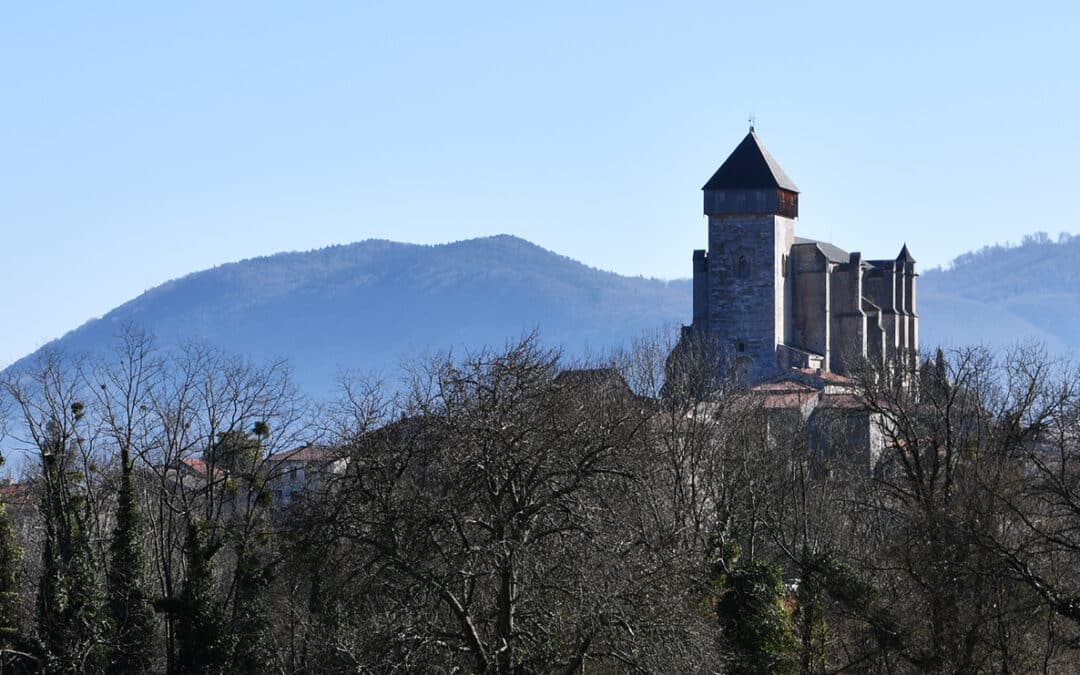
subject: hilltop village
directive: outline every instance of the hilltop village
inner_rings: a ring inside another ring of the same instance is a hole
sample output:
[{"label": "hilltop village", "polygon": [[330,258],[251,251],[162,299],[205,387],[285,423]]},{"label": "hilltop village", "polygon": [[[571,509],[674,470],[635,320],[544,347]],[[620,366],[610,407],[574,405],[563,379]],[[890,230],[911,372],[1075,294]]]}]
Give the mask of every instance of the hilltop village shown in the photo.
[{"label": "hilltop village", "polygon": [[168,348],[134,324],[121,331],[111,352],[83,357],[48,351],[0,380],[5,449],[25,452],[24,477],[0,485],[0,671],[19,673],[221,673],[376,672],[577,673],[1075,672],[1079,670],[1080,458],[1080,377],[1036,350],[1016,350],[1003,359],[976,347],[920,357],[915,261],[905,244],[895,259],[871,259],[795,235],[800,192],[752,130],[703,187],[709,245],[693,253],[693,320],[672,340],[650,339],[590,363],[571,362],[538,334],[465,355],[449,352],[410,361],[397,381],[346,375],[333,402],[313,402],[300,391],[285,360],[256,362],[201,343]]}]

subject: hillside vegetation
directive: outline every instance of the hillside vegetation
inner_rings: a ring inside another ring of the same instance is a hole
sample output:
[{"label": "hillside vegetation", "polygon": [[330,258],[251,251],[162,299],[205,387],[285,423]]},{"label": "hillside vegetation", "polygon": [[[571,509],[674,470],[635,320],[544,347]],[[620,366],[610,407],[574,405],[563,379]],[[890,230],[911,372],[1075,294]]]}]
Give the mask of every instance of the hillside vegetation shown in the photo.
[{"label": "hillside vegetation", "polygon": [[1019,341],[1039,341],[1055,352],[1073,352],[1080,344],[1080,239],[1063,233],[1055,241],[1043,232],[1025,237],[1020,245],[996,245],[963,255],[954,260],[949,269],[932,269],[922,274],[919,290],[919,312],[921,317],[922,345],[946,344],[950,345],[981,344],[993,347],[1004,347]]},{"label": "hillside vegetation", "polygon": [[155,334],[166,346],[195,338],[256,359],[287,357],[299,383],[318,395],[331,391],[340,369],[393,372],[402,358],[445,349],[474,350],[489,344],[498,345],[539,328],[546,343],[560,346],[572,357],[605,350],[663,326],[690,320],[691,282],[626,277],[592,268],[515,237],[505,235],[434,246],[415,245],[373,240],[304,252],[290,252],[223,265],[162,284],[62,337],[52,345],[70,351],[100,351],[129,321]]},{"label": "hillside vegetation", "polygon": [[[627,277],[592,268],[518,238],[504,235],[434,246],[415,245],[373,240],[304,252],[285,253],[226,264],[162,284],[54,341],[52,346],[75,352],[99,352],[129,322],[154,333],[165,346],[195,338],[256,359],[287,357],[300,385],[317,395],[329,394],[341,369],[373,370],[390,376],[403,358],[448,349],[467,351],[507,342],[539,328],[545,343],[562,347],[571,358],[625,345],[644,334],[690,322],[692,282]],[[1039,341],[1058,354],[1073,351],[1080,342],[1080,238],[1036,234],[1016,246],[993,246],[958,257],[949,269],[932,269],[921,273],[918,301],[922,347],[978,345],[1002,348],[1022,341]]]}]

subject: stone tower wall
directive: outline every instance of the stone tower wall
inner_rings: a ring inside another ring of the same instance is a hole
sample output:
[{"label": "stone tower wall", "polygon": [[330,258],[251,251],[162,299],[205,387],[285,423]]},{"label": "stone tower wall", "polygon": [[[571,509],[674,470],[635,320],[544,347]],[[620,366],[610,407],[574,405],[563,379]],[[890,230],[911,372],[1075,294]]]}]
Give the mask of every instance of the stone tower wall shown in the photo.
[{"label": "stone tower wall", "polygon": [[906,304],[905,308],[909,315],[910,328],[909,331],[909,347],[913,356],[916,360],[919,349],[919,327],[916,303],[916,284],[917,274],[915,273],[913,261],[906,264],[906,275],[905,279],[906,287],[906,292],[905,296]]},{"label": "stone tower wall", "polygon": [[797,246],[792,249],[789,264],[789,274],[794,288],[791,314],[790,345],[823,356],[828,363],[830,290],[827,257],[817,246]]},{"label": "stone tower wall", "polygon": [[910,324],[906,295],[908,288],[906,281],[906,266],[898,262],[896,266],[895,278],[896,288],[897,318],[898,327],[897,336],[897,344],[898,354],[907,354],[910,341]]},{"label": "stone tower wall", "polygon": [[900,328],[896,294],[897,286],[896,275],[893,261],[873,261],[874,268],[864,273],[864,293],[868,299],[881,309],[880,324],[885,334],[883,358],[887,360],[895,360],[900,342]]},{"label": "stone tower wall", "polygon": [[913,360],[918,348],[918,322],[915,307],[915,262],[905,244],[897,259],[864,261],[858,252],[849,254],[830,243],[806,239],[795,245],[794,220],[798,215],[798,188],[760,143],[751,126],[750,132],[703,187],[703,207],[708,219],[708,247],[693,254],[693,331],[710,335],[718,346],[735,358],[735,366],[752,382],[765,380],[788,372],[790,368],[819,368],[845,374],[864,356],[883,364],[905,355]]},{"label": "stone tower wall", "polygon": [[831,359],[830,364],[832,372],[844,374],[867,352],[867,317],[862,307],[863,285],[862,261],[860,253],[852,253],[849,263],[836,266],[831,274],[833,283],[831,322],[833,327],[830,348]]},{"label": "stone tower wall", "polygon": [[692,324],[697,330],[708,331],[709,298],[708,281],[708,265],[707,252],[703,250],[694,250],[693,255],[693,320]]},{"label": "stone tower wall", "polygon": [[785,332],[785,313],[783,263],[790,251],[794,236],[794,221],[780,216],[747,214],[743,215],[709,215],[709,244],[707,271],[709,302],[708,327],[721,345],[730,347],[750,378],[759,379],[774,376],[777,371],[777,345],[782,342]]}]

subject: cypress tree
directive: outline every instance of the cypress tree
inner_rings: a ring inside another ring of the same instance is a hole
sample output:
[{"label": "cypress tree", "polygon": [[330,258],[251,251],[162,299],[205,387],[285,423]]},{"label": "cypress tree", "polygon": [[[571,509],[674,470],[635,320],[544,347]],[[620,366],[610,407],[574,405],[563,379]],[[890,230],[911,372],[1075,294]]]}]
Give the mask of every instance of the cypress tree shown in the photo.
[{"label": "cypress tree", "polygon": [[239,550],[238,555],[234,623],[237,640],[234,655],[234,672],[257,674],[267,672],[271,664],[270,628],[268,619],[269,609],[265,598],[270,579],[269,570],[262,566],[258,557],[250,550]]},{"label": "cypress tree", "polygon": [[127,447],[121,449],[122,472],[117,507],[117,521],[110,546],[111,564],[108,574],[108,607],[113,626],[113,646],[110,673],[137,673],[149,670],[153,654],[154,622],[153,612],[146,593],[146,556],[141,539],[142,527],[133,472]]},{"label": "cypress tree", "polygon": [[188,525],[186,547],[188,560],[187,575],[184,582],[177,624],[177,635],[179,643],[178,664],[181,672],[213,674],[231,672],[231,657],[234,645],[234,639],[224,609],[217,596],[212,568],[212,560],[216,549],[202,543],[197,525],[193,522]]},{"label": "cypress tree", "polygon": [[81,527],[72,533],[67,562],[66,589],[67,602],[63,616],[63,648],[58,654],[62,671],[67,672],[102,673],[109,659],[106,646],[105,623],[102,614],[103,599],[96,565],[85,530]]}]

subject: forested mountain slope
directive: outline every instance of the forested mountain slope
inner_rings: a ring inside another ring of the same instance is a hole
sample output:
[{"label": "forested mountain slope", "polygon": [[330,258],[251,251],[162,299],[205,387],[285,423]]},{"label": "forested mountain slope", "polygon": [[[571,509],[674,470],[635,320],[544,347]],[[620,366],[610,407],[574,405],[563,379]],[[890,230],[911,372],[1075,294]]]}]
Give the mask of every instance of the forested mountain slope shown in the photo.
[{"label": "forested mountain slope", "polygon": [[1060,236],[1055,242],[1042,232],[1025,238],[1020,246],[992,246],[958,257],[948,269],[931,269],[922,274],[919,283],[918,309],[921,319],[921,342],[924,347],[940,344],[952,345],[981,344],[999,348],[1020,342],[1033,340],[1044,343],[1052,352],[1075,352],[1080,345],[1080,237]]},{"label": "forested mountain slope", "polygon": [[[597,353],[663,327],[689,323],[691,311],[690,280],[666,281],[619,275],[595,269],[515,237],[504,235],[427,247],[375,240],[305,252],[290,252],[223,265],[162,284],[51,343],[70,351],[101,351],[125,323],[132,322],[154,332],[166,346],[191,338],[206,340],[229,351],[261,359],[285,356],[295,368],[298,382],[317,395],[330,393],[340,369],[392,372],[402,359],[432,351],[472,349],[501,343],[537,328],[546,344],[562,346],[570,356]],[[1069,352],[1080,346],[1080,238],[1031,236],[1018,246],[993,246],[958,257],[949,269],[932,269],[921,273],[918,302],[923,347],[983,344],[998,348],[1026,340],[1042,341],[1052,352]]]},{"label": "forested mountain slope", "polygon": [[204,339],[226,350],[258,358],[288,357],[300,383],[319,395],[330,392],[340,369],[393,371],[402,359],[432,351],[473,349],[486,345],[498,345],[538,328],[544,343],[563,347],[570,356],[599,352],[662,326],[690,321],[691,282],[626,277],[595,269],[517,238],[506,235],[433,246],[423,246],[375,240],[305,252],[290,252],[223,265],[162,284],[51,343],[70,351],[100,351],[128,321],[154,332],[165,345],[191,338]]}]

